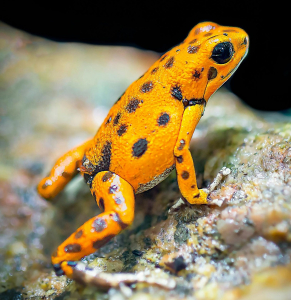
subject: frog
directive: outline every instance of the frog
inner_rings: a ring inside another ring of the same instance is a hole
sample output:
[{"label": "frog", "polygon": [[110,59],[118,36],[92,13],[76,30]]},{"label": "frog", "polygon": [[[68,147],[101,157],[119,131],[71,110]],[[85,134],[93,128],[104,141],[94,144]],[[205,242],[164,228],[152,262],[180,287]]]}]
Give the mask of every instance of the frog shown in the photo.
[{"label": "frog", "polygon": [[179,188],[183,199],[190,205],[206,205],[210,202],[207,190],[198,188],[193,160],[190,150],[190,142],[195,129],[204,112],[207,103],[212,94],[229,79],[247,55],[249,47],[249,37],[242,28],[222,26],[212,22],[201,22],[191,30],[185,40],[161,56],[141,77],[134,81],[114,104],[93,138],[67,152],[57,160],[49,175],[40,181],[37,188],[38,192],[43,198],[50,200],[60,193],[73,177],[79,172],[83,176],[101,212],[86,222],[67,238],[53,253],[51,259],[56,275],[72,278],[78,262],[84,257],[95,252],[132,223],[134,219],[135,195],[151,189],[163,180],[175,169]]}]

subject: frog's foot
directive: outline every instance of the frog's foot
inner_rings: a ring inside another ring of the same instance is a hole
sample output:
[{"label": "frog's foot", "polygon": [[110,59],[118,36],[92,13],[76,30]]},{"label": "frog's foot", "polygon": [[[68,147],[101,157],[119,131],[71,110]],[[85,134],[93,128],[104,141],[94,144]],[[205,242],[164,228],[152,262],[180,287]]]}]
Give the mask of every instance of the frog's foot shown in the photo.
[{"label": "frog's foot", "polygon": [[72,279],[72,276],[74,269],[77,265],[77,261],[65,261],[58,264],[53,264],[53,266],[55,273],[57,276],[61,276],[65,275],[70,278]]},{"label": "frog's foot", "polygon": [[[229,168],[223,167],[218,173],[217,175],[213,181],[207,189],[197,189],[197,192],[193,194],[193,193],[189,194],[189,191],[187,194],[183,195],[187,202],[191,204],[191,205],[210,204],[215,204],[219,205],[219,203],[214,203],[210,202],[209,194],[217,188],[220,183],[221,183],[223,178],[231,173],[231,171]],[[184,202],[182,199],[179,199],[177,203],[169,210],[169,214],[177,210]]]},{"label": "frog's foot", "polygon": [[195,194],[190,198],[185,199],[192,205],[194,204],[197,205],[204,204],[208,204],[208,199],[209,191],[205,189],[200,189],[199,188],[198,193]]},{"label": "frog's foot", "polygon": [[192,203],[191,201],[188,197],[188,199],[184,198],[179,198],[179,199],[173,206],[169,208],[168,213],[168,214],[172,214],[176,212],[182,208],[184,206],[188,206],[196,204],[207,204],[208,202],[208,192],[203,190],[204,189],[200,189],[197,194],[194,195]]},{"label": "frog's foot", "polygon": [[198,194],[194,196],[194,203],[190,203],[193,204],[210,204],[209,194],[217,188],[222,181],[224,177],[229,175],[231,172],[231,170],[229,168],[223,167],[218,173],[216,177],[215,177],[213,181],[208,188],[200,189]]},{"label": "frog's foot", "polygon": [[134,216],[134,193],[131,185],[117,175],[109,172],[101,172],[96,175],[92,182],[92,187],[91,192],[94,195],[99,206],[104,212],[86,222],[64,242],[59,246],[52,256],[52,263],[57,276],[66,275],[72,279],[73,270],[77,265],[77,261],[83,257],[96,251],[116,235],[123,229],[132,223]]},{"label": "frog's foot", "polygon": [[198,194],[195,197],[194,195],[194,199],[197,198],[197,200],[192,204],[211,204],[210,202],[209,195],[211,192],[215,190],[222,181],[223,178],[231,173],[231,171],[229,168],[223,167],[218,173],[216,177],[215,177],[213,181],[208,188],[200,189]]},{"label": "frog's foot", "polygon": [[65,275],[71,278],[72,274],[72,270],[75,266],[74,263],[84,257],[95,252],[121,231],[124,228],[129,224],[124,224],[116,212],[112,211],[108,211],[98,215],[98,216],[92,218],[86,222],[74,233],[65,241],[62,243],[52,255],[52,263],[57,276]]}]

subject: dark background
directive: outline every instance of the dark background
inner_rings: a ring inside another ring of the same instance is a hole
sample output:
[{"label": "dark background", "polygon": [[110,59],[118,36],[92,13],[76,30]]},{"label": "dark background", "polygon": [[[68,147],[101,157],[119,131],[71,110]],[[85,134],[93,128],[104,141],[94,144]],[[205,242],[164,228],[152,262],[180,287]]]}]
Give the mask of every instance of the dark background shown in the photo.
[{"label": "dark background", "polygon": [[291,50],[289,16],[283,16],[289,11],[288,2],[283,3],[270,1],[202,1],[134,1],[72,1],[68,3],[50,1],[45,3],[24,1],[20,4],[11,0],[1,5],[0,16],[1,21],[30,33],[58,41],[74,41],[94,44],[117,45],[127,45],[157,51],[162,53],[182,41],[188,33],[199,21],[212,21],[222,25],[241,27],[250,35],[250,48],[248,56],[234,75],[225,85],[251,106],[257,109],[273,111],[290,109],[291,105],[291,99],[289,95],[291,59],[290,50]]}]

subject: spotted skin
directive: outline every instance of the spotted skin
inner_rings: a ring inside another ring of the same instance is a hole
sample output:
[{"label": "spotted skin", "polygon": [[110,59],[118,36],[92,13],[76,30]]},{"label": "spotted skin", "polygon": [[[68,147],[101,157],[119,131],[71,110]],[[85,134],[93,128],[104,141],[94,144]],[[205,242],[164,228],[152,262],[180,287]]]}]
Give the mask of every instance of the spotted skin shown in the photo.
[{"label": "spotted skin", "polygon": [[[58,247],[52,258],[53,265],[60,265],[61,269],[63,264],[66,266],[66,261],[73,261],[78,260],[85,256],[94,252],[122,230],[132,223],[134,215],[134,193],[133,189],[129,183],[121,178],[117,175],[112,173],[112,177],[109,177],[106,171],[98,173],[94,178],[91,191],[98,191],[96,197],[97,204],[103,208],[104,212],[90,219],[77,229],[77,233],[74,233]],[[115,191],[114,193],[110,193],[109,191],[113,186]],[[100,200],[105,202],[105,207],[102,207]],[[106,179],[104,182],[104,176]]]},{"label": "spotted skin", "polygon": [[204,22],[195,26],[183,42],[166,53],[142,76],[130,85],[113,106],[93,139],[67,153],[59,159],[49,175],[38,184],[38,191],[44,198],[51,199],[59,193],[79,170],[84,177],[98,205],[103,212],[85,223],[56,249],[52,257],[52,261],[57,275],[66,275],[70,278],[74,271],[75,261],[94,252],[122,230],[132,223],[134,216],[134,194],[148,190],[168,176],[171,171],[176,168],[178,184],[183,197],[191,204],[207,204],[207,193],[198,189],[193,161],[189,148],[192,135],[203,113],[210,96],[231,76],[246,55],[249,44],[248,36],[243,29],[223,26],[210,22]]}]

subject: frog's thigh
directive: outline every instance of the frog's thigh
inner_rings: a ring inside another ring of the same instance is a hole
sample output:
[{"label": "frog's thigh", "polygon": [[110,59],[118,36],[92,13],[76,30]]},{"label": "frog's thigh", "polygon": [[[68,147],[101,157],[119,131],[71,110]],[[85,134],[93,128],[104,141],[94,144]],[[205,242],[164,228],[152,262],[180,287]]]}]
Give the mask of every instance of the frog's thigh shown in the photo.
[{"label": "frog's thigh", "polygon": [[193,160],[190,151],[189,152],[190,143],[193,133],[202,115],[204,110],[204,106],[199,104],[187,107],[184,112],[181,126],[178,139],[174,151],[176,165],[177,177],[179,188],[183,197],[191,204],[207,204],[207,194],[203,190],[199,190],[197,186],[196,176],[195,171]]},{"label": "frog's thigh", "polygon": [[69,151],[57,160],[49,175],[41,180],[38,186],[38,192],[43,198],[50,199],[56,196],[74,176],[77,172],[77,168],[81,166],[82,160],[86,150],[91,146],[92,140],[91,140]]},{"label": "frog's thigh", "polygon": [[57,275],[61,275],[65,274],[70,277],[74,271],[75,261],[80,259],[85,256],[93,253],[121,231],[133,222],[134,214],[134,192],[132,186],[126,181],[121,178],[117,175],[108,171],[109,172],[101,172],[97,174],[92,182],[91,192],[94,195],[99,206],[104,212],[86,222],[64,242],[59,246],[57,250],[52,256],[52,262],[56,270]]}]

